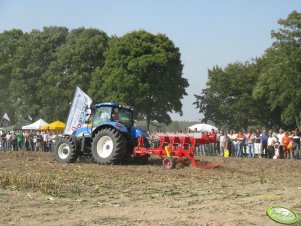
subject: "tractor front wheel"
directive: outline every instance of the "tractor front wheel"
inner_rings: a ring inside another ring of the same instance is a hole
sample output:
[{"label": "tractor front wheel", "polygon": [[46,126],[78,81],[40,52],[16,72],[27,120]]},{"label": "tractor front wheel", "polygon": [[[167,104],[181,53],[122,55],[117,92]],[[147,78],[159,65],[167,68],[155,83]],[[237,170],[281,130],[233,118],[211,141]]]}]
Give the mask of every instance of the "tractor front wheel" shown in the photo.
[{"label": "tractor front wheel", "polygon": [[55,158],[58,162],[67,163],[72,163],[76,161],[78,157],[78,153],[76,150],[76,144],[74,140],[70,137],[63,137],[61,141],[57,142],[56,146],[55,144],[54,153]]},{"label": "tractor front wheel", "polygon": [[122,163],[123,160],[127,150],[126,140],[124,136],[120,132],[113,128],[106,128],[97,132],[94,138],[93,137],[92,148],[92,154],[95,161],[100,164],[107,164]]}]

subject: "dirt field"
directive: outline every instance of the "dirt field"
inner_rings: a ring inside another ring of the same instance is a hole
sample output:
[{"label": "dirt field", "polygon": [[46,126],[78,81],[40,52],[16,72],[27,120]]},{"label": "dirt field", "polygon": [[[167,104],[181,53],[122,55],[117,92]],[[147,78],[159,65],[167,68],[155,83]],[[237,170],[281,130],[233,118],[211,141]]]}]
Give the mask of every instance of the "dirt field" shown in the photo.
[{"label": "dirt field", "polygon": [[222,163],[219,168],[207,170],[194,169],[178,165],[177,169],[169,170],[163,170],[158,159],[151,159],[150,165],[102,166],[94,163],[80,162],[73,164],[60,164],[54,161],[51,153],[32,153],[22,152],[6,153],[0,152],[0,225],[232,225],[279,225],[268,218],[265,212],[268,207],[274,205],[282,205],[295,210],[301,217],[301,161],[291,160],[243,159],[234,158],[206,157],[204,160]]}]

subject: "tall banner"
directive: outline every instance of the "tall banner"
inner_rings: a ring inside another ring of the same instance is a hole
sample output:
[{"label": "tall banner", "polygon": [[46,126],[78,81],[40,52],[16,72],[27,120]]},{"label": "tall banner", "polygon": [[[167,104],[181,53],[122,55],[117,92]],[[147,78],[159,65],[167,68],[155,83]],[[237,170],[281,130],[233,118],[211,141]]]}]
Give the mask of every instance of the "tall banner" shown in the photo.
[{"label": "tall banner", "polygon": [[10,121],[10,119],[7,113],[5,113],[2,119],[0,124],[2,124],[0,126],[7,127],[9,125]]},{"label": "tall banner", "polygon": [[71,107],[69,113],[68,118],[64,132],[64,134],[68,134],[70,135],[77,129],[85,126],[86,111],[88,107],[90,107],[92,103],[92,99],[77,86],[76,90]]}]

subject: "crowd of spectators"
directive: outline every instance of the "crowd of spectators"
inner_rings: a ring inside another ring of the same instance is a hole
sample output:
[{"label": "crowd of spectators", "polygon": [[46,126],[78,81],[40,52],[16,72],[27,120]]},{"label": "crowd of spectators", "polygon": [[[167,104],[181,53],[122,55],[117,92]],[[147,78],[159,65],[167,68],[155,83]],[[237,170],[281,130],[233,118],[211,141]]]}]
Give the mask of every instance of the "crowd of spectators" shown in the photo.
[{"label": "crowd of spectators", "polygon": [[[301,159],[300,137],[300,133],[298,129],[291,131],[285,131],[280,128],[278,133],[272,130],[267,131],[258,129],[254,131],[252,130],[235,132],[237,130],[231,130],[226,132],[222,130],[215,131],[213,130],[209,133],[203,133],[203,136],[215,142],[209,142],[206,144],[199,145],[196,149],[196,154],[211,156],[225,156],[226,151],[230,157],[248,157],[252,158],[256,157],[260,158],[289,159]],[[0,151],[16,151],[20,150],[33,151],[42,151],[46,152],[53,151],[53,147],[57,139],[61,138],[61,133],[50,131],[35,131],[21,130],[19,131],[0,131]]]},{"label": "crowd of spectators", "polygon": [[39,151],[48,152],[53,150],[54,143],[55,143],[57,139],[60,135],[60,133],[49,131],[45,131],[22,130],[18,131],[0,131],[0,151],[16,151],[20,150],[33,151]]},{"label": "crowd of spectators", "polygon": [[205,135],[217,142],[213,143],[203,144],[196,148],[197,154],[202,155],[214,155],[225,156],[225,152],[228,152],[230,157],[248,157],[252,158],[256,157],[260,158],[289,159],[301,159],[300,138],[300,133],[298,129],[291,131],[285,131],[280,128],[278,133],[272,130],[254,130],[242,131],[231,130],[226,132],[222,130],[216,131],[213,130]]}]

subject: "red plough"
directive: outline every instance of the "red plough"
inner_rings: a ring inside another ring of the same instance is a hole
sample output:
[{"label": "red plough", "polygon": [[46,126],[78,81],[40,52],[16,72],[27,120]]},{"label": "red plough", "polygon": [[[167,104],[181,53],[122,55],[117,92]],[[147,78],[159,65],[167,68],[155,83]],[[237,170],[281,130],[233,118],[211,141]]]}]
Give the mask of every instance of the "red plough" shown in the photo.
[{"label": "red plough", "polygon": [[181,162],[187,165],[190,161],[190,166],[196,168],[206,169],[218,167],[220,165],[217,163],[203,162],[194,158],[194,153],[195,147],[204,144],[213,143],[217,142],[215,140],[201,133],[186,133],[188,134],[180,133],[157,133],[156,135],[159,139],[160,143],[158,147],[153,147],[149,148],[144,146],[144,137],[140,137],[138,140],[138,147],[134,148],[133,153],[135,157],[142,157],[148,155],[158,155],[162,160],[163,167],[167,169],[171,169],[174,167],[175,163],[174,159],[177,158]]}]

